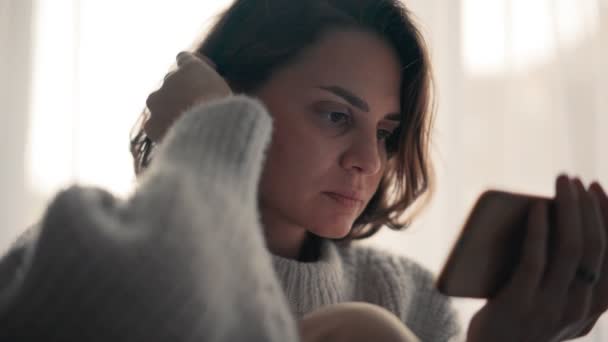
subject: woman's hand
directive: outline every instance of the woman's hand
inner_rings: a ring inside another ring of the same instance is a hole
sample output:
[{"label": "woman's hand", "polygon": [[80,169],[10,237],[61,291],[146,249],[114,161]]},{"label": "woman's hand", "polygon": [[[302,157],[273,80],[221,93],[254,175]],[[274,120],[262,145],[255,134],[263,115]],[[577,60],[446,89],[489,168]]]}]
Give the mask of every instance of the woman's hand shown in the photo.
[{"label": "woman's hand", "polygon": [[177,69],[166,76],[161,88],[149,95],[146,103],[151,115],[144,127],[147,136],[154,142],[160,142],[172,123],[186,110],[199,103],[221,98],[231,95],[231,89],[225,81],[216,71],[214,63],[204,56],[199,56],[189,52],[182,52],[177,55]]},{"label": "woman's hand", "polygon": [[[608,197],[600,185],[595,182],[587,191],[580,180],[570,180],[565,176],[559,176],[556,182],[556,191],[554,220],[549,220],[549,213],[546,202],[539,202],[533,207],[528,218],[527,233],[520,263],[509,283],[473,317],[468,330],[468,341],[532,341],[536,342],[561,341],[587,335],[598,319],[608,308],[608,264],[605,250],[608,225]],[[552,255],[547,255],[550,230],[555,236]]]}]

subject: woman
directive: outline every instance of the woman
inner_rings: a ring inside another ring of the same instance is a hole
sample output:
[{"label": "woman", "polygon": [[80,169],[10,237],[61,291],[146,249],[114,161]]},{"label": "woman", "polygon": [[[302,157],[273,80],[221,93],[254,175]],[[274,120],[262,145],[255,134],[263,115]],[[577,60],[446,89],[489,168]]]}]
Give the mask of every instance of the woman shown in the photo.
[{"label": "woman", "polygon": [[[101,190],[74,188],[57,195],[32,238],[4,258],[2,276],[13,275],[4,287],[1,326],[6,335],[63,339],[186,340],[409,340],[440,341],[458,338],[459,330],[449,300],[434,291],[431,273],[412,261],[358,246],[351,241],[372,236],[383,224],[399,229],[408,223],[400,214],[431,189],[428,144],[431,124],[430,69],[424,43],[405,11],[395,1],[239,1],[234,2],[194,53],[179,54],[177,70],[167,76],[161,88],[147,99],[150,113],[145,115],[132,144],[140,180],[135,196],[122,203]],[[542,204],[534,207],[528,223],[529,234],[519,270],[508,284],[476,314],[468,330],[467,341],[555,341],[586,334],[606,308],[604,260],[605,223],[608,219],[608,199],[598,183],[586,190],[581,182],[562,176],[556,181],[557,220],[558,254],[544,261],[548,214]],[[575,276],[579,263],[600,276],[591,284]]]}]

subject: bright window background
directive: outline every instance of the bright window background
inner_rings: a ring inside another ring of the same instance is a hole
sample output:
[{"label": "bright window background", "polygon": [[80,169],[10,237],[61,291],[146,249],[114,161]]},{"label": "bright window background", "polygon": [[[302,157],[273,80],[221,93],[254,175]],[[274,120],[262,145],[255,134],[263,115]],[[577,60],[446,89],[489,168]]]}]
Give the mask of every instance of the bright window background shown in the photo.
[{"label": "bright window background", "polygon": [[81,183],[98,185],[123,194],[128,192],[133,181],[131,158],[128,148],[128,134],[145,104],[146,97],[159,83],[178,52],[187,48],[204,29],[227,1],[146,1],[42,0],[38,2],[35,34],[34,87],[28,166],[30,186],[44,195],[54,193],[58,188],[75,181]]},{"label": "bright window background", "polygon": [[462,29],[464,66],[467,72],[478,75],[505,72],[515,70],[524,70],[552,59],[559,50],[574,47],[577,43],[598,32],[600,21],[600,3],[596,0],[463,0],[462,5]]}]

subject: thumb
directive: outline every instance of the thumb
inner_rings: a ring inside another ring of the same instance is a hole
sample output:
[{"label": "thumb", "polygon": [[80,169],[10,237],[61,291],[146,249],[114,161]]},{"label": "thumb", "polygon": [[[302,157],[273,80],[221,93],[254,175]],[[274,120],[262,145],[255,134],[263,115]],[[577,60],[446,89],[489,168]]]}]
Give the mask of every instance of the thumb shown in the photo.
[{"label": "thumb", "polygon": [[544,201],[539,201],[532,204],[527,218],[526,231],[519,262],[511,278],[498,296],[503,301],[511,305],[521,303],[530,303],[542,281],[542,279],[547,262],[548,234],[549,229],[548,216],[548,203]]}]

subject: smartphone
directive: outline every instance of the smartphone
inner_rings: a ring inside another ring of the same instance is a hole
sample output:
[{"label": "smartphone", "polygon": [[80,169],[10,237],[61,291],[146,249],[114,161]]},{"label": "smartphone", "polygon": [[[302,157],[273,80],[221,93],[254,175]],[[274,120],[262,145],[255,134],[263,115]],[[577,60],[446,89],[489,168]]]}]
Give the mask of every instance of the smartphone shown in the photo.
[{"label": "smartphone", "polygon": [[[502,286],[507,283],[519,263],[526,232],[528,215],[533,203],[539,200],[547,201],[549,208],[548,218],[551,228],[554,215],[554,201],[549,198],[518,193],[495,190],[486,190],[476,201],[435,283],[436,288],[442,293],[450,296],[476,298],[491,298],[495,296]],[[548,238],[548,258],[552,253],[553,235],[550,230]]]}]

